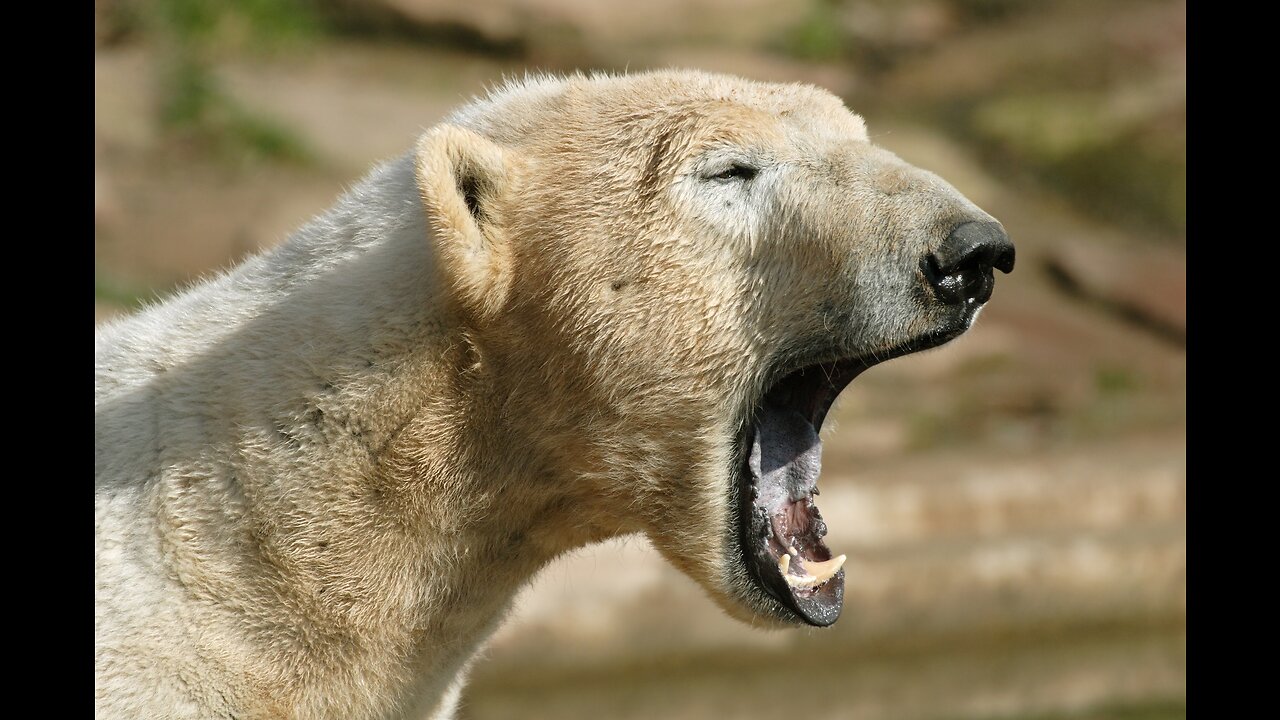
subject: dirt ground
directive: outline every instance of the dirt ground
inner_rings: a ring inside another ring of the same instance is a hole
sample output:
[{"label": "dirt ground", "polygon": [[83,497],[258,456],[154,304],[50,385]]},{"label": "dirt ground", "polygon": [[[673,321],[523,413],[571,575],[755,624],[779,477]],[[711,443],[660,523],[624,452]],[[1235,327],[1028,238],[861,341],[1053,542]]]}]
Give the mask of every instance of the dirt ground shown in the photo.
[{"label": "dirt ground", "polygon": [[[461,718],[594,717],[767,717],[795,711],[844,718],[1185,718],[1186,674],[1186,459],[1185,236],[1169,221],[1096,211],[1073,189],[1016,169],[1011,156],[947,125],[953,87],[978,83],[961,62],[975,35],[960,33],[870,79],[846,58],[804,59],[746,45],[645,45],[630,68],[678,64],[825,85],[865,115],[874,141],[947,179],[1003,222],[1018,246],[1018,270],[998,280],[992,301],[971,333],[944,348],[878,366],[845,391],[826,430],[821,506],[831,528],[830,546],[850,555],[845,616],[832,630],[776,632],[751,628],[724,617],[691,581],[661,561],[640,537],[582,550],[546,569],[525,593],[476,666]],[[306,149],[303,159],[279,160],[210,152],[171,133],[157,118],[159,52],[145,41],[100,42],[95,55],[95,322],[279,242],[353,183],[373,162],[402,152],[448,110],[507,75],[523,73],[532,61],[400,40],[334,36],[288,52],[228,54],[212,61],[218,83],[238,102],[290,129]],[[1186,9],[1180,3],[1147,3],[1138,10],[1170,22]],[[1040,26],[1017,20],[1035,38]]]}]

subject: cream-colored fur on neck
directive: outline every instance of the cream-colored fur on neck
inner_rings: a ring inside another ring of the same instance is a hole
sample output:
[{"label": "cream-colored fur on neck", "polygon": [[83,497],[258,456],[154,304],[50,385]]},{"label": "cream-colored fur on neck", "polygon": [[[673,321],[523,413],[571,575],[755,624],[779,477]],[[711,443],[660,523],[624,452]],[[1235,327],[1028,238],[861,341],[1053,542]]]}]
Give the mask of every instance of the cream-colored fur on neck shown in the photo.
[{"label": "cream-colored fur on neck", "polygon": [[454,123],[425,134],[415,151],[383,165],[281,246],[96,333],[96,695],[103,716],[396,717],[449,716],[471,656],[499,622],[517,589],[558,552],[637,527],[597,527],[592,502],[538,480],[542,469],[523,438],[503,430],[501,392],[473,339],[471,328],[500,305],[507,270],[491,231],[477,228],[454,184],[458,172],[487,164],[482,192],[491,192],[503,173],[501,150]]},{"label": "cream-colored fur on neck", "polygon": [[[97,609],[97,695],[105,716],[199,716],[379,717],[423,714],[441,695],[500,616],[512,593],[546,558],[532,543],[506,544],[506,533],[520,531],[476,477],[498,437],[471,435],[475,424],[431,419],[483,417],[463,375],[473,361],[466,337],[455,328],[438,293],[412,155],[379,167],[336,205],[279,248],[99,332],[96,339]],[[421,426],[430,440],[417,451],[434,454],[431,476],[410,471],[422,459],[401,456],[405,438]]]}]

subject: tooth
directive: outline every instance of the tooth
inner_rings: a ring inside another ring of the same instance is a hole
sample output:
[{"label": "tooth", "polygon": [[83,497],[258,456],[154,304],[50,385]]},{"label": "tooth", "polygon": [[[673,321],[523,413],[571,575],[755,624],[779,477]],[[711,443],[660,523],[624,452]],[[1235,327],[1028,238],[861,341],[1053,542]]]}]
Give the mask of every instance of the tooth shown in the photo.
[{"label": "tooth", "polygon": [[779,558],[779,568],[781,573],[784,577],[788,577],[791,556],[784,554]]},{"label": "tooth", "polygon": [[[809,572],[804,575],[796,576],[783,573],[785,579],[790,586],[797,588],[810,588],[815,587],[825,582],[835,575],[841,568],[846,560],[846,555],[842,554],[830,560],[821,562],[814,562],[806,561],[805,566]],[[789,556],[783,556],[786,561],[789,567]]]},{"label": "tooth", "polygon": [[848,557],[842,554],[827,561],[821,562],[805,562],[806,569],[821,582],[831,577],[840,570]]},{"label": "tooth", "polygon": [[789,546],[787,549],[788,554],[791,556],[797,556],[798,552],[794,546]]}]

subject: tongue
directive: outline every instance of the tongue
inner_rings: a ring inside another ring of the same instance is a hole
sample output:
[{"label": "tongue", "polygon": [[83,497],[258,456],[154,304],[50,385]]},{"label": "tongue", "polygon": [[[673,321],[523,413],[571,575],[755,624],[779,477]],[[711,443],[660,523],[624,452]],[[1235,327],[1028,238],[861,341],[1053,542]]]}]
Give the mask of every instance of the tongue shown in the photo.
[{"label": "tongue", "polygon": [[765,402],[759,417],[749,459],[750,469],[757,478],[758,504],[773,511],[782,508],[785,501],[797,501],[813,494],[820,473],[821,453],[821,441],[810,420],[791,407]]}]

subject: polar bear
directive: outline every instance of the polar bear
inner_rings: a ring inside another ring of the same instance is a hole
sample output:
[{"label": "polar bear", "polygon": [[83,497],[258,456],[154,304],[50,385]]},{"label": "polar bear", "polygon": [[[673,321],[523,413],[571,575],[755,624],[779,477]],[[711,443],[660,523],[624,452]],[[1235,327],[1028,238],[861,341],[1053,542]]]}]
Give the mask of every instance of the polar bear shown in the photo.
[{"label": "polar bear", "polygon": [[96,703],[101,717],[448,717],[472,657],[525,583],[550,560],[571,549],[620,534],[641,533],[726,611],[753,623],[829,626],[840,613],[845,578],[816,505],[823,417],[842,388],[871,365],[946,342],[968,329],[993,291],[993,270],[1011,271],[1015,252],[1001,225],[938,177],[870,144],[862,119],[822,89],[689,71],[527,78],[462,107],[279,246],[96,333]]}]

